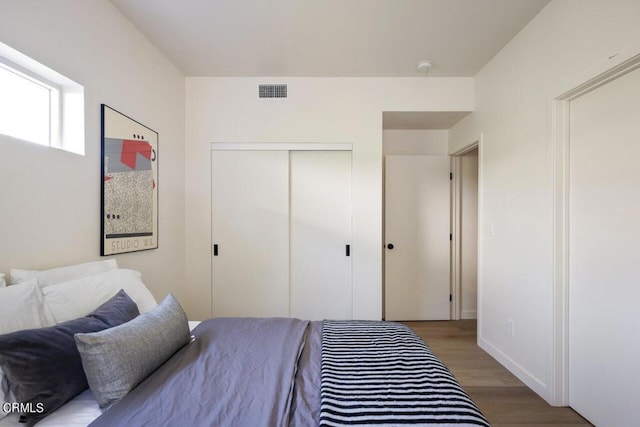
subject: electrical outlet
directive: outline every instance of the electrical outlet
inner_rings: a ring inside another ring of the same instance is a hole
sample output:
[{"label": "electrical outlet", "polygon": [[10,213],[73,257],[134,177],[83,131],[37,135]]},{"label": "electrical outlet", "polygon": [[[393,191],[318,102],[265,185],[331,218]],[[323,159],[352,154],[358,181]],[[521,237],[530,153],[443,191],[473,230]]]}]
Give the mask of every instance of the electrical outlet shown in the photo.
[{"label": "electrical outlet", "polygon": [[508,319],[507,322],[507,331],[508,335],[512,337],[515,336],[515,324],[513,320],[512,319]]}]

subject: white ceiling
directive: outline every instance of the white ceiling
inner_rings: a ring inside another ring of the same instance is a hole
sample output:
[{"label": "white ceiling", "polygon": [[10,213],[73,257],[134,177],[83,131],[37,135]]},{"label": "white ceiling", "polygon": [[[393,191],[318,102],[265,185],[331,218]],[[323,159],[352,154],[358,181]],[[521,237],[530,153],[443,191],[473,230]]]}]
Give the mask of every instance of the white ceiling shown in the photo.
[{"label": "white ceiling", "polygon": [[188,76],[210,76],[409,77],[420,76],[415,67],[420,59],[431,59],[434,65],[428,76],[473,76],[547,4],[550,0],[111,0],[168,58]]}]

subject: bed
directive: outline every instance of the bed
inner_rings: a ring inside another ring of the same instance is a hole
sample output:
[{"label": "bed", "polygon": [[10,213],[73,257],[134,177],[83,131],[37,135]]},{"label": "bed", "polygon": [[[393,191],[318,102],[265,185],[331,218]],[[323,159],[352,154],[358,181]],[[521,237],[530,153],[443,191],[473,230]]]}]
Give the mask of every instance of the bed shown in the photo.
[{"label": "bed", "polygon": [[[170,295],[157,305],[137,274],[111,265],[106,271],[82,273],[83,277],[65,274],[54,280],[42,273],[31,286],[31,308],[40,297],[40,308],[29,314],[33,319],[14,321],[13,331],[0,336],[0,380],[4,384],[6,413],[0,420],[0,426],[19,425],[20,417],[27,425],[50,426],[158,426],[162,425],[237,426],[448,425],[489,426],[488,422],[450,372],[411,329],[399,323],[371,321],[308,321],[290,318],[216,318],[189,323],[177,300]],[[22,375],[43,377],[50,374],[51,360],[43,362],[42,372],[32,372],[39,358],[49,350],[31,349],[35,342],[51,341],[45,333],[51,331],[65,336],[51,346],[53,353],[67,345],[66,360],[60,371],[75,363],[74,370],[62,374],[44,393],[28,381],[33,396],[43,396],[48,406],[46,413],[38,413],[39,398],[30,400],[33,405],[13,408],[6,405],[25,403],[6,393],[9,388],[28,397],[18,385]],[[11,285],[0,291],[0,307],[3,316],[16,308],[1,304]],[[21,369],[15,367],[26,355],[37,359]],[[21,352],[14,349],[24,343],[27,349]]]}]

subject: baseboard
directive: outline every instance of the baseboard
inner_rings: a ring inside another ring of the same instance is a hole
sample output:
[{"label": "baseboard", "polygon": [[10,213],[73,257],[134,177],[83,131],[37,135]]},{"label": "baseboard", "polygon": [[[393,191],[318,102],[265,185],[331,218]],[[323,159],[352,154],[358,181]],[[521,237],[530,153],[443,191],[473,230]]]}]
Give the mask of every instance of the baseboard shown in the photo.
[{"label": "baseboard", "polygon": [[477,311],[475,310],[471,311],[462,311],[461,314],[461,319],[477,319]]},{"label": "baseboard", "polygon": [[478,346],[489,354],[526,385],[541,397],[548,403],[551,404],[551,396],[552,394],[547,385],[529,372],[516,362],[509,357],[496,347],[478,335]]}]

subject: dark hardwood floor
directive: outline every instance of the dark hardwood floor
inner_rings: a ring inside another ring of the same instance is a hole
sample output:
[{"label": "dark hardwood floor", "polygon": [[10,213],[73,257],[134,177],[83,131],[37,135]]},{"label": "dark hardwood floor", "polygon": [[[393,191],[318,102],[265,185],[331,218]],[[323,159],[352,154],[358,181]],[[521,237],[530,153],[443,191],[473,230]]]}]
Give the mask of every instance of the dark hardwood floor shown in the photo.
[{"label": "dark hardwood floor", "polygon": [[542,426],[546,427],[557,426],[590,426],[592,425],[569,407],[552,407],[479,347],[476,343],[476,320],[461,320],[459,321],[427,322],[404,322],[419,335],[448,367],[479,407],[485,416],[494,427],[513,426]]}]

